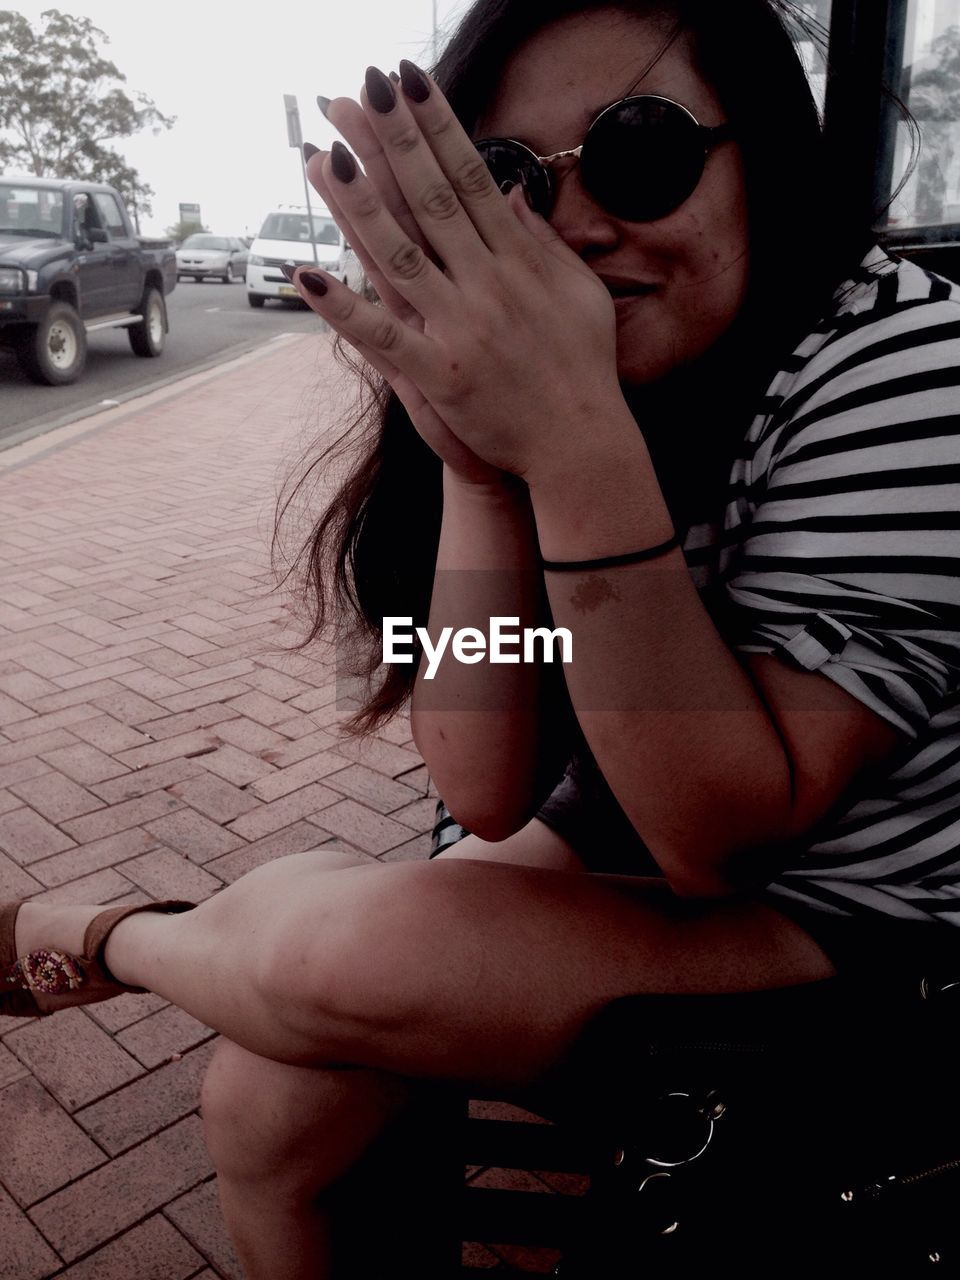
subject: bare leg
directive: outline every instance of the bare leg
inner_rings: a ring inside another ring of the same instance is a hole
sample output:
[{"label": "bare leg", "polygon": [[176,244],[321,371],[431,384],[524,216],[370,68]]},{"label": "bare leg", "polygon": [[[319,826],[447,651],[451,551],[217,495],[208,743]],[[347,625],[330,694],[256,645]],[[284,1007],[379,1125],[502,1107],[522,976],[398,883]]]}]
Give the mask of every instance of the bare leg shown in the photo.
[{"label": "bare leg", "polygon": [[[140,913],[121,922],[107,944],[106,961],[120,980],[155,991],[254,1053],[296,1066],[370,1066],[422,1079],[476,1080],[513,1085],[532,1082],[565,1051],[588,1019],[614,997],[633,992],[737,991],[788,985],[833,974],[828,958],[804,931],[766,906],[745,900],[681,901],[659,883],[609,875],[584,875],[463,859],[358,866],[318,873],[315,857],[304,853],[263,866],[183,916]],[[64,948],[68,941],[45,931],[31,944]]]},{"label": "bare leg", "polygon": [[318,1280],[331,1274],[332,1228],[325,1195],[364,1154],[390,1120],[408,1104],[411,1085],[396,1075],[360,1069],[322,1070],[278,1064],[223,1040],[219,1045],[204,1085],[202,1105],[206,1138],[217,1173],[222,1211],[248,1280]]},{"label": "bare leg", "polygon": [[[221,1040],[204,1085],[202,1107],[207,1143],[216,1168],[222,1211],[248,1280],[321,1280],[332,1273],[331,1245],[342,1213],[352,1222],[358,1215],[349,1198],[356,1195],[356,1179],[344,1181],[344,1175],[362,1164],[367,1174],[365,1207],[378,1197],[377,1175],[395,1164],[390,1154],[397,1141],[389,1123],[408,1108],[415,1085],[391,1073],[360,1069],[319,1069],[287,1066],[252,1054],[229,1041]],[[483,842],[472,836],[442,854],[582,871],[582,865],[567,844],[534,819],[528,827],[504,842]],[[376,1162],[365,1157],[375,1143],[378,1149]]]},{"label": "bare leg", "polygon": [[[185,916],[139,914],[121,922],[110,939],[106,961],[121,980],[155,990],[253,1053],[292,1067],[360,1067],[417,1079],[525,1085],[534,1081],[567,1049],[588,1018],[613,998],[631,992],[734,991],[786,985],[832,975],[831,964],[805,932],[766,907],[746,901],[680,902],[659,883],[454,858],[427,863],[349,866],[324,872],[316,854],[286,858],[259,869]],[[27,916],[22,946],[74,949],[93,908],[34,909]],[[304,1250],[323,1245],[322,1228],[294,1210]]]}]

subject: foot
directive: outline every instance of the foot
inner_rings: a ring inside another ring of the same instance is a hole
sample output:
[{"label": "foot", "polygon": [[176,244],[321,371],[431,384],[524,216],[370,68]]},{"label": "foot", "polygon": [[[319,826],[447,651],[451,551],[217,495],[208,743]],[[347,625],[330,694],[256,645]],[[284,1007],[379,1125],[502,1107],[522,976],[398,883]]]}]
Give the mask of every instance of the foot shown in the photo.
[{"label": "foot", "polygon": [[107,999],[122,993],[143,990],[120,983],[109,971],[104,960],[105,945],[113,927],[129,915],[146,910],[177,912],[190,909],[194,904],[177,901],[120,908],[52,907],[14,903],[0,904],[0,1014],[19,1016],[41,1016],[63,1008]]}]

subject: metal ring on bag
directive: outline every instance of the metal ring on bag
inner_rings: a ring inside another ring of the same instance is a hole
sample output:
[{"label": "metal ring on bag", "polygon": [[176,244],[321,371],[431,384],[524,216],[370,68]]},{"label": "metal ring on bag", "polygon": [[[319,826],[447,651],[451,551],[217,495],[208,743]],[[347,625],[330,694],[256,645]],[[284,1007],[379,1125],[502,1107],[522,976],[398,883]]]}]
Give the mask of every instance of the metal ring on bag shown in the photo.
[{"label": "metal ring on bag", "polygon": [[[707,1126],[706,1137],[701,1147],[691,1155],[679,1160],[666,1160],[657,1158],[647,1154],[644,1158],[645,1163],[664,1169],[679,1168],[702,1156],[709,1146],[714,1136],[715,1121],[712,1117],[703,1113],[699,1107],[695,1107],[696,1112],[705,1122]],[[663,1095],[664,1099],[675,1098],[682,1098],[694,1103],[694,1099],[689,1093],[677,1091]]]},{"label": "metal ring on bag", "polygon": [[[649,1183],[659,1179],[670,1179],[671,1175],[666,1172],[657,1172],[646,1176],[636,1189],[638,1193],[642,1193]],[[669,1235],[674,1233],[679,1227],[679,1220],[675,1219],[659,1230],[659,1235]]]},{"label": "metal ring on bag", "polygon": [[932,982],[929,977],[924,977],[921,981],[920,987],[921,995],[924,1000],[928,1000],[932,998],[943,994],[951,990],[955,990],[960,987],[960,979],[954,979],[943,982]]}]

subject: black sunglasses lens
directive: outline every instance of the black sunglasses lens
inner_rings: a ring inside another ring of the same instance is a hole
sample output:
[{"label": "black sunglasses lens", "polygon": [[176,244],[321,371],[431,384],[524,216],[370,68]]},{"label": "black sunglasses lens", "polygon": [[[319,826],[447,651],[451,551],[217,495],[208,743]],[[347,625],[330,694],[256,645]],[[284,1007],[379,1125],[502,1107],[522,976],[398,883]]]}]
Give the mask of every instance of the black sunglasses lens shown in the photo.
[{"label": "black sunglasses lens", "polygon": [[628,99],[605,112],[590,129],[580,157],[583,185],[608,212],[627,221],[651,221],[665,216],[683,204],[697,186],[704,170],[705,150],[697,123],[678,105],[653,98]]},{"label": "black sunglasses lens", "polygon": [[522,187],[529,206],[544,217],[548,216],[552,206],[552,186],[549,173],[533,154],[524,147],[509,140],[496,138],[478,141],[475,145],[487,165],[497,185],[505,193],[518,184]]}]

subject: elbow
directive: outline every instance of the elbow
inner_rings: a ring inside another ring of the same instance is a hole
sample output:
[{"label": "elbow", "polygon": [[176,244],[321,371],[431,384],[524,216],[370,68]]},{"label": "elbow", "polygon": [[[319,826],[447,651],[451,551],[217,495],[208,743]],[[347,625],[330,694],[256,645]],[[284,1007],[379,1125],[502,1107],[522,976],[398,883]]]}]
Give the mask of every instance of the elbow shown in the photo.
[{"label": "elbow", "polygon": [[522,829],[533,815],[512,813],[506,808],[491,808],[489,803],[452,803],[444,797],[444,802],[455,820],[468,832],[486,842],[493,843],[504,841]]},{"label": "elbow", "polygon": [[506,794],[491,787],[472,786],[444,786],[438,782],[439,794],[451,815],[466,831],[486,842],[493,843],[504,841],[522,829],[532,818],[537,806],[530,795]]},{"label": "elbow", "polygon": [[466,778],[461,771],[446,777],[441,769],[431,769],[430,774],[439,796],[456,822],[471,834],[486,842],[495,843],[508,839],[526,826],[536,812],[542,797],[529,786],[524,786],[515,778],[514,785],[505,785],[502,779],[471,776]]},{"label": "elbow", "polygon": [[778,872],[783,856],[783,846],[788,837],[783,816],[782,794],[771,789],[767,794],[774,798],[763,805],[755,797],[748,806],[721,811],[718,805],[712,808],[713,822],[690,824],[681,831],[675,828],[662,831],[646,842],[676,897],[710,899],[748,897],[760,892]]},{"label": "elbow", "polygon": [[695,858],[688,851],[679,853],[675,850],[656,858],[675,897],[686,899],[715,899],[741,897],[755,892],[769,879],[768,868],[741,850],[715,850],[704,856],[705,852],[701,846]]},{"label": "elbow", "polygon": [[774,875],[779,864],[775,842],[765,841],[761,843],[746,843],[734,849],[713,850],[706,858],[701,847],[700,857],[695,860],[690,854],[669,857],[659,861],[670,888],[677,897],[710,899],[744,897],[754,895],[765,887]]}]

